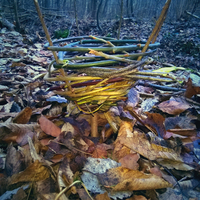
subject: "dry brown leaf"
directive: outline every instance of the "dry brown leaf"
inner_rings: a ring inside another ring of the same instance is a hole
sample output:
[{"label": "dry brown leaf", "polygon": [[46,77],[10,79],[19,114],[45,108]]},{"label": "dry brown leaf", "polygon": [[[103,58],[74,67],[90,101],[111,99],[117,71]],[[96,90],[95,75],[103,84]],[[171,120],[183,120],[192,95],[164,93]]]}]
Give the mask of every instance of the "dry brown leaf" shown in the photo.
[{"label": "dry brown leaf", "polygon": [[184,102],[180,99],[176,99],[172,98],[172,99],[163,102],[158,105],[158,108],[164,112],[169,113],[167,114],[177,115],[181,113],[187,109],[190,108],[189,104],[188,104]]},{"label": "dry brown leaf", "polygon": [[178,170],[189,171],[195,169],[193,168],[188,165],[181,162],[177,160],[178,161],[174,160],[169,160],[157,159],[157,162],[162,165],[168,168],[168,169],[172,169],[174,168]]},{"label": "dry brown leaf", "polygon": [[25,124],[29,122],[27,121],[29,121],[32,114],[32,109],[29,107],[24,108],[13,120],[13,123],[21,124]]},{"label": "dry brown leaf", "polygon": [[39,123],[41,128],[45,133],[54,137],[56,137],[60,135],[61,131],[59,127],[58,127],[52,122],[45,117],[43,116],[42,115],[39,119]]},{"label": "dry brown leaf", "polygon": [[119,153],[119,146],[125,146],[147,158],[151,160],[157,160],[158,158],[163,159],[174,160],[178,162],[183,162],[180,156],[172,149],[151,143],[148,141],[144,133],[142,133],[136,130],[133,131],[132,126],[133,125],[129,122],[123,121],[120,128],[117,139],[116,138],[114,153],[115,155]]},{"label": "dry brown leaf", "polygon": [[173,186],[167,182],[163,179],[153,174],[146,174],[140,171],[136,170],[132,170],[122,167],[118,167],[116,168],[112,168],[108,170],[103,174],[97,177],[103,186],[111,188],[115,191],[123,191],[142,190],[159,189]]},{"label": "dry brown leaf", "polygon": [[168,131],[174,134],[175,134],[174,136],[173,134],[174,138],[176,134],[177,136],[178,138],[178,135],[183,136],[196,136],[197,132],[197,130],[193,129],[169,129]]},{"label": "dry brown leaf", "polygon": [[120,159],[119,160],[120,164],[121,162],[121,166],[129,169],[138,170],[139,166],[139,164],[137,163],[140,157],[137,153],[131,153],[125,156]]},{"label": "dry brown leaf", "polygon": [[85,190],[86,189],[80,188],[82,189],[77,189],[77,193],[78,193],[81,200],[91,200],[91,198],[90,198]]},{"label": "dry brown leaf", "polygon": [[27,143],[27,135],[31,136],[39,130],[39,125],[37,124],[25,124],[7,123],[1,123],[0,126],[0,132],[1,132],[0,136],[0,140],[2,140],[6,142],[16,142],[20,144],[21,146]]},{"label": "dry brown leaf", "polygon": [[104,145],[102,144],[98,144],[95,149],[93,153],[92,152],[92,157],[95,158],[107,158],[108,154]]},{"label": "dry brown leaf", "polygon": [[21,200],[26,199],[27,199],[27,195],[23,189],[24,188],[20,188],[17,192],[17,193],[13,195],[12,200],[16,200],[23,199]]},{"label": "dry brown leaf", "polygon": [[40,181],[44,180],[49,177],[50,174],[48,168],[44,166],[37,160],[29,166],[23,171],[19,173],[12,176],[10,180],[9,186],[19,183],[30,182]]},{"label": "dry brown leaf", "polygon": [[[69,164],[70,160],[69,158],[65,157],[61,163],[58,171],[58,178],[57,176],[58,183],[60,187],[64,187],[68,186],[73,183],[73,177],[74,175],[71,169]],[[71,187],[70,190],[72,189]]]},{"label": "dry brown leaf", "polygon": [[192,80],[193,79],[189,78],[187,83],[186,84],[186,91],[184,95],[186,98],[191,98],[193,95],[200,94],[200,87],[194,86],[193,87]]},{"label": "dry brown leaf", "polygon": [[[123,124],[122,122],[121,127],[118,133],[118,137],[114,144],[114,149],[113,153],[114,157],[115,160],[119,160],[125,156],[129,154],[130,154],[131,149],[128,147],[126,145],[123,141],[122,144],[120,140],[118,140],[119,136],[121,138],[129,136],[129,138],[132,134],[133,129],[133,125],[132,123],[128,123],[128,121],[125,125],[123,120]],[[123,131],[123,130],[126,126],[126,129],[124,129],[128,132]]]},{"label": "dry brown leaf", "polygon": [[128,100],[126,101],[127,107],[131,107],[132,108],[136,107],[139,101],[139,97],[140,98],[138,93],[136,89],[133,88],[132,87],[128,93]]},{"label": "dry brown leaf", "polygon": [[24,169],[24,166],[22,154],[17,150],[14,148],[12,144],[10,144],[7,149],[7,152],[5,165],[5,169],[7,176],[12,176],[14,174],[18,173]]},{"label": "dry brown leaf", "polygon": [[132,197],[125,200],[147,200],[146,197],[145,197],[141,195],[135,195]]},{"label": "dry brown leaf", "polygon": [[150,168],[150,172],[155,175],[161,177],[162,177],[162,174],[159,168],[157,167],[159,166],[154,166],[156,167]]},{"label": "dry brown leaf", "polygon": [[17,66],[20,66],[25,67],[27,65],[22,62],[12,62],[12,65],[9,67],[13,67],[13,68]]},{"label": "dry brown leaf", "polygon": [[16,112],[9,113],[5,112],[0,112],[0,119],[10,117],[16,117],[18,113]]},{"label": "dry brown leaf", "polygon": [[150,113],[146,112],[147,116],[147,120],[146,118],[143,122],[148,125],[155,130],[158,136],[162,138],[165,138],[166,131],[164,125],[165,118],[161,115],[158,113]]},{"label": "dry brown leaf", "polygon": [[109,197],[107,192],[103,193],[105,194],[98,194],[95,198],[95,200],[111,200],[110,197]]},{"label": "dry brown leaf", "polygon": [[173,129],[196,129],[196,125],[191,121],[196,120],[197,120],[197,117],[192,115],[186,115],[188,116],[183,116],[169,117],[165,119],[165,128],[166,130]]},{"label": "dry brown leaf", "polygon": [[[55,179],[53,179],[50,175],[50,177],[44,180],[33,183],[35,184],[36,196],[39,193],[41,198],[38,198],[38,200],[55,200],[58,190],[59,190],[58,185]],[[61,200],[60,198],[59,200]],[[29,198],[30,200],[30,197]]]}]

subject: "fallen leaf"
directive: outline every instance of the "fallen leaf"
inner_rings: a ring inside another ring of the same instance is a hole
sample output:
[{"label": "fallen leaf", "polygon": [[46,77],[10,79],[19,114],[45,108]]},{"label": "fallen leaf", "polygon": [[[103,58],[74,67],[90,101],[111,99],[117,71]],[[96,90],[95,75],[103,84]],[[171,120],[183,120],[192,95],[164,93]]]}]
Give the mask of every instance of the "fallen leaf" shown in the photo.
[{"label": "fallen leaf", "polygon": [[16,142],[23,146],[23,145],[27,143],[27,135],[33,137],[33,136],[39,129],[39,125],[37,124],[25,124],[7,123],[1,123],[0,126],[0,132],[1,132],[0,136],[0,140],[2,140],[9,143],[10,142]]},{"label": "fallen leaf", "polygon": [[11,66],[9,67],[13,67],[20,66],[25,67],[27,65],[21,62],[13,62]]},{"label": "fallen leaf", "polygon": [[150,172],[155,175],[161,177],[162,177],[162,174],[159,168],[157,167],[159,166],[154,166],[156,167],[150,168]]},{"label": "fallen leaf", "polygon": [[170,100],[166,101],[163,102],[158,105],[157,107],[164,112],[169,113],[167,114],[177,115],[181,113],[187,109],[190,108],[189,104],[188,104],[184,102],[180,99],[176,99],[172,98]]},{"label": "fallen leaf", "polygon": [[119,162],[123,165],[120,166],[130,169],[137,170],[139,168],[139,164],[137,163],[140,157],[137,153],[131,153],[125,156],[120,159],[119,158]]},{"label": "fallen leaf", "polygon": [[191,129],[169,129],[168,131],[172,133],[173,133],[174,138],[176,135],[178,138],[178,134],[180,136],[189,136],[187,137],[192,136],[196,136],[197,134],[197,130]]},{"label": "fallen leaf", "polygon": [[193,86],[192,80],[193,79],[189,78],[187,83],[186,84],[186,91],[184,95],[186,98],[190,98],[195,95],[198,94],[200,94],[200,87],[196,86]]},{"label": "fallen leaf", "polygon": [[193,116],[177,116],[175,117],[169,117],[165,119],[165,128],[166,130],[173,129],[195,129],[196,127],[196,125],[191,122],[193,120],[197,118]]},{"label": "fallen leaf", "polygon": [[15,174],[11,177],[9,185],[10,186],[18,183],[31,182],[39,181],[44,180],[49,177],[50,174],[48,168],[44,166],[37,160],[35,162],[30,165],[23,171],[17,174]]},{"label": "fallen leaf", "polygon": [[147,120],[146,118],[143,122],[148,125],[155,130],[156,130],[157,135],[162,138],[165,138],[165,135],[166,131],[164,125],[165,118],[161,115],[158,113],[150,113],[146,112],[147,116]]},{"label": "fallen leaf", "polygon": [[176,164],[175,166],[171,165],[172,169],[174,166],[176,169],[181,168],[182,165],[185,170],[191,170],[192,168],[184,164],[182,159],[178,153],[173,149],[172,149],[155,144],[148,141],[145,134],[133,129],[131,124],[132,123],[123,121],[121,124],[117,139],[116,138],[115,144],[115,148],[113,153],[114,155],[119,154],[118,151],[120,151],[119,145],[120,146],[125,146],[131,150],[136,152],[150,160],[156,160],[160,159],[162,161],[166,163],[170,161]]},{"label": "fallen leaf", "polygon": [[116,167],[118,168],[113,168],[106,171],[104,174],[98,175],[98,178],[101,183],[104,187],[108,187],[113,189],[115,191],[123,191],[142,190],[160,189],[162,188],[171,187],[172,185],[167,182],[163,179],[153,174],[147,174],[137,170],[132,170],[122,167]]},{"label": "fallen leaf", "polygon": [[12,200],[17,200],[22,199],[22,200],[28,197],[27,196],[27,195],[23,189],[24,188],[20,188],[17,192],[17,193],[13,195]]},{"label": "fallen leaf", "polygon": [[107,192],[106,192],[102,194],[98,194],[95,198],[95,200],[111,200],[110,197],[109,197]]},{"label": "fallen leaf", "polygon": [[107,158],[108,154],[104,145],[102,144],[98,144],[95,149],[93,153],[92,152],[92,157],[95,158]]},{"label": "fallen leaf", "polygon": [[13,120],[13,123],[21,124],[25,124],[28,123],[32,114],[32,109],[29,107],[24,108]]},{"label": "fallen leaf", "polygon": [[139,95],[136,89],[133,88],[132,87],[128,93],[128,100],[126,101],[127,107],[129,107],[133,108],[138,104],[139,100]]},{"label": "fallen leaf", "polygon": [[61,131],[59,127],[58,127],[52,122],[45,117],[43,116],[42,115],[39,119],[39,123],[41,128],[45,133],[54,137],[56,137],[60,135]]},{"label": "fallen leaf", "polygon": [[24,169],[24,165],[21,153],[14,148],[12,144],[11,143],[8,147],[7,152],[5,165],[5,169],[7,176],[12,176],[14,174],[18,173]]},{"label": "fallen leaf", "polygon": [[145,197],[141,195],[135,195],[132,197],[125,200],[147,200],[146,197]]}]

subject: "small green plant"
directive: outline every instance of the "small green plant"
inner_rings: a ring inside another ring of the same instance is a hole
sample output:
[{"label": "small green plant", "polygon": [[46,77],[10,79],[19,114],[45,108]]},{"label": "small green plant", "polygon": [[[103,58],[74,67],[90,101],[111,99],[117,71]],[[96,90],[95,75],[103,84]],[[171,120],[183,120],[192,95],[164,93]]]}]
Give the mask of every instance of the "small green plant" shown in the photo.
[{"label": "small green plant", "polygon": [[59,29],[61,30],[56,30],[54,33],[54,37],[57,39],[63,38],[67,38],[69,35],[69,29]]},{"label": "small green plant", "polygon": [[111,37],[111,33],[109,33],[105,36],[107,37]]}]

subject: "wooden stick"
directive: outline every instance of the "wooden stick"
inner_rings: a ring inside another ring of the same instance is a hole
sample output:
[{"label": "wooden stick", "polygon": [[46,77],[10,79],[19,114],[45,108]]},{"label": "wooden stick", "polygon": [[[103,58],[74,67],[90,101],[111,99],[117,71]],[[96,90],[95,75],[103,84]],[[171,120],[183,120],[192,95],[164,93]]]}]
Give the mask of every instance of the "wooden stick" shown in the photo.
[{"label": "wooden stick", "polygon": [[[43,18],[42,15],[42,13],[39,6],[38,1],[39,0],[34,0],[34,2],[38,15],[42,25],[44,31],[47,39],[51,47],[52,45],[53,47],[53,44],[50,37],[49,33]],[[56,61],[57,64],[58,62],[58,58],[56,52],[53,51],[53,54]]]},{"label": "wooden stick", "polygon": [[91,120],[91,136],[94,137],[99,137],[98,130],[98,114],[96,113],[94,113],[92,117],[92,115],[90,116]]},{"label": "wooden stick", "polygon": [[[145,45],[143,49],[142,48],[142,52],[146,52],[147,49],[151,41],[154,43],[157,37],[163,23],[166,17],[167,12],[169,8],[171,1],[172,0],[167,0],[164,7],[163,8],[163,9],[152,32]],[[142,58],[142,56],[141,56],[136,60],[140,61]]]}]

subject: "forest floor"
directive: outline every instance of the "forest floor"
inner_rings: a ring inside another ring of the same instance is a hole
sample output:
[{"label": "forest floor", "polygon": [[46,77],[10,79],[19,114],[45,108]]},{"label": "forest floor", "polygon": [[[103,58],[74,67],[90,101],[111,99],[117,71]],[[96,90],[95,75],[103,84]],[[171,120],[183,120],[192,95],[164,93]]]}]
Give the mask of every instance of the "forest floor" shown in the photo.
[{"label": "forest floor", "polygon": [[[134,81],[125,98],[106,112],[102,111],[97,111],[94,118],[78,109],[74,103],[56,94],[55,89],[63,90],[58,81],[44,81],[44,76],[47,72],[48,66],[54,58],[51,52],[44,49],[45,36],[39,21],[33,20],[23,24],[24,34],[2,28],[0,32],[0,128],[0,200],[50,199],[59,199],[58,194],[62,200],[70,199],[74,200],[103,199],[145,200],[186,199],[195,200],[200,199],[200,124],[199,114],[200,110],[200,23],[193,18],[189,21],[181,20],[172,24],[165,23],[157,39],[162,44],[152,56],[154,61],[144,66],[145,71],[157,73],[166,73],[160,79],[170,78],[174,81],[167,83],[158,80]],[[134,20],[124,20],[122,28],[120,38],[126,37],[137,40],[147,40],[155,25],[154,21],[148,23]],[[97,28],[95,20],[79,20],[79,31],[81,36],[108,36],[116,38],[117,33],[116,22],[110,21],[101,23],[102,32]],[[78,37],[78,30],[75,21],[52,17],[45,20],[52,39],[55,39],[55,31],[64,33],[69,30],[69,37]],[[93,123],[97,123],[98,138],[92,135]],[[122,80],[114,85],[119,88],[121,84],[128,84]],[[90,102],[83,109],[90,112]],[[87,85],[85,93],[94,86]],[[105,105],[102,99],[98,101],[98,105]],[[73,83],[72,93],[78,89]],[[68,70],[69,76],[74,73],[73,70]],[[79,74],[77,78],[85,77],[85,74]],[[78,54],[85,57],[85,53]],[[63,190],[65,195],[59,193]],[[98,87],[103,88],[104,84]]]},{"label": "forest floor", "polygon": [[[161,46],[158,50],[155,57],[158,61],[163,62],[168,62],[174,65],[188,68],[194,68],[198,69],[200,66],[200,52],[199,48],[200,44],[200,23],[198,19],[191,18],[190,20],[186,20],[182,19],[176,22],[172,23],[164,23],[156,41],[161,43]],[[148,22],[137,21],[133,19],[128,19],[123,21],[121,30],[120,34],[120,38],[129,38],[139,40],[147,40],[151,33],[155,25],[155,21],[152,20]],[[94,20],[79,20],[79,34],[82,35],[107,36],[117,38],[118,29],[119,21],[108,21],[100,22],[100,26],[103,31],[99,30]],[[78,36],[78,30],[74,19],[70,21],[62,18],[61,19],[53,17],[46,19],[48,28],[51,36],[54,39],[56,35],[55,32],[60,30],[62,31],[69,30],[69,36]],[[28,34],[34,38],[37,36],[35,34],[37,30],[41,36],[45,37],[45,36],[39,21],[32,21],[32,23],[25,23],[26,29]]]}]

